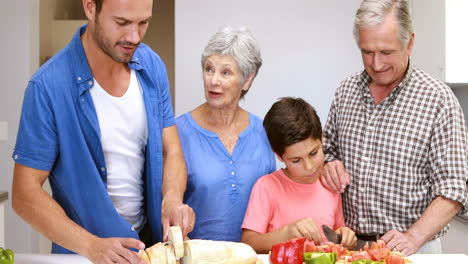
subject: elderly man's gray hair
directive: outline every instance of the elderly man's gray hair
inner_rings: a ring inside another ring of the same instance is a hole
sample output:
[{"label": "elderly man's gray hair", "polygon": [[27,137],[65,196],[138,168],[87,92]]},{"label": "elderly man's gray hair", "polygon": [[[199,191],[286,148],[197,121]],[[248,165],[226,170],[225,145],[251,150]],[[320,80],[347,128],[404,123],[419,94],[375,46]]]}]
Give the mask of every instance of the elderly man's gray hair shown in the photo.
[{"label": "elderly man's gray hair", "polygon": [[369,26],[382,24],[387,14],[392,13],[397,19],[399,26],[399,38],[403,48],[407,46],[413,32],[412,19],[408,0],[363,0],[360,7],[357,11],[355,17],[353,34],[358,45],[359,45],[359,26]]},{"label": "elderly man's gray hair", "polygon": [[[241,85],[243,85],[251,73],[254,73],[254,78],[257,75],[258,71],[262,64],[261,54],[256,40],[249,29],[245,26],[235,27],[227,26],[218,30],[210,39],[202,54],[201,60],[202,68],[207,58],[213,55],[229,55],[233,57],[237,63],[242,74]],[[241,98],[248,92],[246,91],[242,91]]]}]

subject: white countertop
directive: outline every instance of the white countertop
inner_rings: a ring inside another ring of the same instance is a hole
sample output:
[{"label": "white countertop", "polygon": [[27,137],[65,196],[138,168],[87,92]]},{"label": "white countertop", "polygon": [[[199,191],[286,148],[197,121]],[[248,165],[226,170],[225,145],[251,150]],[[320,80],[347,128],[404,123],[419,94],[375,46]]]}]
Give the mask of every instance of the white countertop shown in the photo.
[{"label": "white countertop", "polygon": [[[15,264],[90,264],[91,262],[85,258],[81,256],[77,255],[63,254],[23,254],[19,253],[15,255]],[[418,254],[408,257],[414,264],[437,264],[441,263],[456,264],[464,264],[468,263],[468,256],[463,254]],[[260,254],[259,257],[263,260],[264,264],[269,264],[269,259],[267,254]]]}]

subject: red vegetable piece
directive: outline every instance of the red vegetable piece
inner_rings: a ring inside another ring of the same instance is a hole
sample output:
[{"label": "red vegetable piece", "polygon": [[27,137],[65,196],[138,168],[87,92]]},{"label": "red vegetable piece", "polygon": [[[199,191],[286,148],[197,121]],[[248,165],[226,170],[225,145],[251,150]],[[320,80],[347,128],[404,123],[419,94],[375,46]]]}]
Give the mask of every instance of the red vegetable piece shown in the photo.
[{"label": "red vegetable piece", "polygon": [[273,245],[270,255],[270,260],[272,264],[302,264],[304,257],[304,248],[305,238],[299,238],[295,239],[292,239],[286,242],[281,243]]},{"label": "red vegetable piece", "polygon": [[399,256],[393,255],[391,255],[386,258],[386,264],[405,264],[405,262],[403,258]]},{"label": "red vegetable piece", "polygon": [[371,258],[368,252],[366,251],[362,251],[357,253],[356,253],[351,256],[352,261],[363,259],[371,259]]},{"label": "red vegetable piece", "polygon": [[372,260],[377,261],[381,260],[382,259],[379,249],[370,249],[369,251],[368,249],[368,254],[369,254]]}]

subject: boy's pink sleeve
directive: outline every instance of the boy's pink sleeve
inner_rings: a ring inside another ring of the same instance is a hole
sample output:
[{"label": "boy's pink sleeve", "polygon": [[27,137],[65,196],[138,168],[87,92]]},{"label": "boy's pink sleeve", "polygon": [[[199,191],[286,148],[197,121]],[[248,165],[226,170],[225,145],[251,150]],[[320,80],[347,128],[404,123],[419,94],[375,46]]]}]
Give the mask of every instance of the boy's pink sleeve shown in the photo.
[{"label": "boy's pink sleeve", "polygon": [[247,229],[263,234],[267,232],[271,217],[272,207],[271,205],[272,201],[268,189],[265,185],[265,181],[261,179],[257,181],[257,182],[252,189],[248,205],[242,226],[242,229]]},{"label": "boy's pink sleeve", "polygon": [[334,229],[336,230],[337,228],[345,226],[344,216],[343,212],[342,203],[342,199],[340,194],[338,194],[337,197],[337,206],[335,214],[335,225]]}]

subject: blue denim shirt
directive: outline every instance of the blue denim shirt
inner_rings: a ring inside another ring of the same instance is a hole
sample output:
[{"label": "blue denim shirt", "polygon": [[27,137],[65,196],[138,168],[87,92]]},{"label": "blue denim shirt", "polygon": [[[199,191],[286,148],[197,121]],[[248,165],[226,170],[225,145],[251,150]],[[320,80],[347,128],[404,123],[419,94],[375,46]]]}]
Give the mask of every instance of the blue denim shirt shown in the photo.
[{"label": "blue denim shirt", "polygon": [[[16,145],[12,156],[15,162],[40,170],[50,171],[49,179],[54,199],[62,206],[68,217],[94,235],[101,237],[127,237],[138,238],[138,234],[126,220],[118,214],[107,192],[107,171],[101,143],[98,119],[89,89],[93,86],[93,79],[81,41],[80,36],[87,29],[85,24],[78,30],[69,44],[46,63],[34,75],[26,88]],[[142,88],[148,124],[148,140],[145,153],[146,157],[144,179],[145,212],[152,231],[153,244],[162,240],[161,210],[162,162],[162,129],[175,124],[168,85],[166,69],[160,57],[145,44],[140,44],[128,66],[136,71],[139,82]],[[52,253],[73,253],[54,243],[52,249]]]}]

